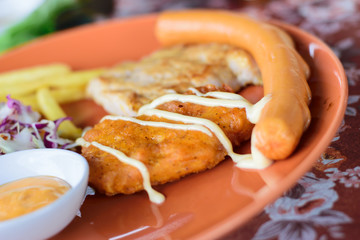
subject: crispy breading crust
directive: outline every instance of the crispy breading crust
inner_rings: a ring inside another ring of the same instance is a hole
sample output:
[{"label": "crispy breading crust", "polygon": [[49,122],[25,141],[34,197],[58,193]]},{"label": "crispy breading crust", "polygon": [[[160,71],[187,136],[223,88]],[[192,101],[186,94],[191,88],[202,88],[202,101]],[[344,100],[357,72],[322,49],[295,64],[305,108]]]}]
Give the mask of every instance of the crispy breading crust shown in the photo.
[{"label": "crispy breading crust", "polygon": [[[224,160],[227,154],[223,147],[216,137],[197,131],[187,131],[145,126],[131,122],[119,120],[115,121],[105,120],[94,127],[85,134],[84,139],[89,142],[96,141],[104,145],[114,148],[123,152],[128,156],[144,163],[148,169],[152,185],[156,185],[176,180],[191,173],[197,173],[216,166],[220,161]],[[119,193],[130,194],[139,191],[143,189],[142,177],[139,171],[134,167],[123,163],[112,155],[104,152],[93,146],[82,147],[82,155],[89,161],[90,171],[89,183],[98,191],[109,195],[113,195]]]}]

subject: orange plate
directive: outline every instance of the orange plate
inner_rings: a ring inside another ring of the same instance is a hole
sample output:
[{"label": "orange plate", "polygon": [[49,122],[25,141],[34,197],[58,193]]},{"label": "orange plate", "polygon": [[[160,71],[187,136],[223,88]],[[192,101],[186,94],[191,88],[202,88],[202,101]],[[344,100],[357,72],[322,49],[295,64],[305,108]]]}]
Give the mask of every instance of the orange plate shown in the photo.
[{"label": "orange plate", "polygon": [[[213,239],[221,236],[239,226],[259,212],[269,203],[273,201],[289,188],[310,168],[329,144],[342,120],[347,100],[347,81],[341,64],[328,47],[318,39],[294,27],[280,23],[275,23],[290,33],[296,41],[299,50],[311,67],[312,73],[309,83],[313,93],[311,108],[313,118],[309,130],[305,133],[297,150],[289,159],[277,162],[267,169],[260,171],[245,171],[236,168],[231,160],[227,160],[211,170],[186,177],[179,181],[155,187],[167,196],[164,205],[157,206],[150,203],[146,194],[142,192],[128,196],[121,195],[112,197],[97,195],[87,197],[81,209],[81,217],[76,217],[71,224],[53,239],[127,239],[131,238],[150,239],[169,236],[176,239],[194,238]],[[0,57],[0,71],[8,70],[33,65],[59,61],[70,64],[74,69],[81,69],[102,66],[109,66],[124,60],[135,60],[160,47],[154,35],[155,15],[150,15],[130,19],[110,21],[73,29],[37,40]],[[75,112],[75,119],[80,125],[93,124],[104,114],[93,102],[83,101],[66,107],[70,115]],[[250,88],[246,92],[256,98],[261,96],[259,89]],[[250,151],[247,146],[242,151]]]}]

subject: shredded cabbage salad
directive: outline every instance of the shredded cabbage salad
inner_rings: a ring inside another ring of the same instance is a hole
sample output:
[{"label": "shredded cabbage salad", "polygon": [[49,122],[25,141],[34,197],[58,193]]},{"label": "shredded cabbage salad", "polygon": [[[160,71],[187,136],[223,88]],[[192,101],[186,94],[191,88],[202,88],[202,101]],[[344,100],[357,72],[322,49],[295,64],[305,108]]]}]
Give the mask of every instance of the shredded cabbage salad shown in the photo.
[{"label": "shredded cabbage salad", "polygon": [[9,96],[7,96],[7,102],[0,102],[0,155],[21,150],[40,148],[53,148],[70,149],[77,145],[72,141],[68,139],[59,138],[57,131],[60,124],[66,120],[72,120],[68,117],[62,118],[53,121],[41,119],[41,115],[37,112],[33,111],[30,106],[24,106],[20,101],[13,99]]}]

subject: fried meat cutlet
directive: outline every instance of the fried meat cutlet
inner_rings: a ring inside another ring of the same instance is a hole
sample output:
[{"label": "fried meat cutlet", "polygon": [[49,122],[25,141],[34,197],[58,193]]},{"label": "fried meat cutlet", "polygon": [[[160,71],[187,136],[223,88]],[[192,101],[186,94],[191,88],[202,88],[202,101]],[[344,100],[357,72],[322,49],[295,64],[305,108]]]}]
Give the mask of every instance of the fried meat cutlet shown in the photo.
[{"label": "fried meat cutlet", "polygon": [[[127,156],[143,163],[147,167],[150,177],[151,184],[155,185],[173,181],[192,173],[200,172],[213,167],[226,158],[228,152],[213,132],[209,135],[199,131],[188,131],[162,127],[156,127],[134,123],[133,121],[122,120],[103,120],[92,129],[86,132],[84,136],[85,141],[90,142],[94,141],[122,152]],[[143,186],[141,173],[136,168],[122,162],[114,156],[93,146],[82,147],[82,154],[88,160],[90,167],[90,174],[89,183],[99,191],[108,195],[113,195],[119,193],[129,194],[142,190]],[[217,124],[229,139],[234,147],[239,145],[250,138],[253,124],[248,121],[245,109],[220,107],[208,107],[193,103],[171,101],[157,107],[157,109],[188,116],[207,119]],[[164,123],[181,123],[152,115],[140,115],[133,119],[148,122],[160,122],[160,126]],[[211,85],[196,89],[203,93],[219,89]]]},{"label": "fried meat cutlet", "polygon": [[[200,172],[213,167],[223,160],[227,154],[222,145],[212,134],[208,135],[199,131],[193,131],[179,130],[160,127],[146,126],[129,121],[119,120],[104,120],[98,124],[84,135],[84,140],[88,142],[96,142],[123,152],[128,156],[144,163],[148,170],[150,176],[151,184],[156,185],[176,180],[188,174]],[[90,169],[89,183],[97,190],[108,195],[113,195],[119,193],[130,194],[144,189],[142,176],[138,169],[122,162],[114,156],[98,149],[97,147],[91,145],[87,147],[82,146],[82,154],[88,161]],[[143,119],[155,121],[170,121],[163,119],[159,119],[155,117],[143,117]]]},{"label": "fried meat cutlet", "polygon": [[203,118],[210,120],[218,125],[225,134],[229,139],[234,147],[240,146],[241,143],[245,141],[250,139],[252,131],[254,125],[248,120],[246,116],[246,112],[244,108],[239,108],[215,107],[209,107],[192,103],[175,101],[172,101],[161,105],[157,107],[157,109],[177,113],[188,116]]}]

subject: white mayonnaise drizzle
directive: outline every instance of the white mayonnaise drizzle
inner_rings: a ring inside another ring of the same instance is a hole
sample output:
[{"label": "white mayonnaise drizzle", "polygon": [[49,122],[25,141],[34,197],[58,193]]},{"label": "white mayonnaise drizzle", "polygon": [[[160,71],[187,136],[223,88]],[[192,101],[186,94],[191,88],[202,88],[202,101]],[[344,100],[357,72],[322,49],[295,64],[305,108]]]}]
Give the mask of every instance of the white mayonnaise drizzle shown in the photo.
[{"label": "white mayonnaise drizzle", "polygon": [[199,91],[195,88],[189,88],[188,90],[192,91],[195,95],[202,97],[213,97],[217,98],[222,99],[242,100],[248,102],[247,100],[240,95],[228,92],[220,92],[216,91],[212,92],[208,92],[204,94]]},{"label": "white mayonnaise drizzle", "polygon": [[268,158],[256,148],[256,136],[252,130],[251,141],[251,154],[244,154],[242,159],[240,158],[236,160],[233,159],[234,162],[236,162],[236,166],[240,168],[253,169],[263,169],[267,167],[272,164],[272,160]]},{"label": "white mayonnaise drizzle", "polygon": [[[207,119],[183,115],[176,113],[155,109],[158,106],[168,102],[175,101],[186,102],[213,107],[244,108],[246,112],[247,117],[250,122],[255,124],[259,119],[262,109],[271,98],[270,94],[264,97],[254,105],[238,94],[225,92],[209,92],[204,94],[194,88],[189,88],[196,95],[168,94],[158,98],[149,104],[145,105],[138,110],[138,115],[156,116],[170,120],[183,122],[181,123],[171,123],[139,120],[135,118],[119,116],[106,116],[100,121],[109,120],[119,120],[128,121],[145,126],[160,127],[187,131],[188,130],[200,131],[210,136],[215,135],[223,146],[238,168],[262,169],[270,165],[272,161],[264,156],[255,146],[256,138],[252,133],[251,148],[251,154],[238,154],[234,152],[231,142],[226,135],[217,124]],[[82,137],[77,140],[78,145],[87,147],[93,145],[101,150],[113,155],[123,162],[137,168],[142,173],[144,188],[147,192],[151,201],[155,203],[162,203],[165,197],[160,193],[154,190],[151,186],[149,173],[146,167],[141,161],[127,157],[123,152],[117,150],[100,144],[96,142],[87,142]]]},{"label": "white mayonnaise drizzle", "polygon": [[[236,164],[237,167],[242,168],[261,169],[270,165],[272,161],[264,156],[256,147],[255,144],[256,140],[254,134],[252,134],[251,149],[252,154],[238,154],[233,151],[233,147],[230,140],[228,138],[218,125],[209,120],[202,118],[187,116],[171,112],[154,109],[158,106],[171,101],[188,102],[201,105],[214,107],[221,106],[231,108],[245,108],[246,114],[249,121],[255,124],[259,120],[261,112],[266,103],[270,100],[271,96],[269,95],[264,97],[254,105],[241,96],[237,94],[225,92],[210,92],[203,94],[194,88],[190,88],[190,90],[197,95],[168,94],[158,98],[149,104],[145,105],[139,109],[138,114],[141,115],[146,115],[150,116],[153,115],[171,120],[187,123],[203,125],[212,131],[224,147],[228,154]],[[216,97],[214,98],[208,98],[210,97]]]},{"label": "white mayonnaise drizzle", "polygon": [[[223,92],[210,92],[206,94],[196,95],[168,94],[164,95],[156,99],[149,104],[143,106],[139,109],[138,114],[141,115],[145,110],[149,109],[153,109],[162,104],[173,101],[185,102],[197,104],[205,106],[213,107],[217,107],[238,108],[245,108],[246,114],[247,112],[247,117],[250,122],[255,124],[258,120],[260,116],[261,111],[263,107],[270,99],[270,95],[267,95],[254,105],[249,102],[244,98],[238,94]],[[210,97],[217,97],[215,98],[208,98]]]},{"label": "white mayonnaise drizzle", "polygon": [[105,120],[110,120],[114,121],[119,120],[128,121],[141,125],[145,126],[158,127],[174,129],[187,131],[188,130],[200,131],[212,137],[212,133],[205,127],[201,125],[187,125],[179,123],[180,124],[173,123],[159,122],[149,121],[145,121],[134,118],[129,117],[117,116],[113,116],[109,115],[104,117],[103,117],[100,122],[104,121]]},{"label": "white mayonnaise drizzle", "polygon": [[176,113],[161,110],[155,109],[143,109],[140,113],[143,115],[151,116],[156,115],[154,116],[165,118],[170,120],[179,121],[186,123],[203,125],[204,126],[211,130],[212,133],[216,136],[227,152],[230,157],[235,161],[241,160],[238,157],[242,158],[242,155],[233,152],[233,148],[231,142],[225,134],[218,125],[211,121],[207,119],[195,117],[187,116]]},{"label": "white mayonnaise drizzle", "polygon": [[79,138],[75,141],[80,145],[86,147],[90,147],[88,146],[92,145],[103,151],[108,153],[116,157],[121,161],[132,166],[137,168],[140,172],[142,176],[144,189],[148,194],[150,201],[155,203],[157,204],[161,204],[165,199],[164,195],[163,195],[155,190],[151,187],[150,178],[148,170],[144,164],[140,161],[128,157],[122,152],[110,147],[101,144],[97,142],[88,142],[83,139],[84,138]]}]

